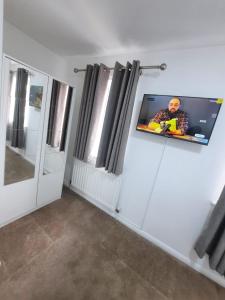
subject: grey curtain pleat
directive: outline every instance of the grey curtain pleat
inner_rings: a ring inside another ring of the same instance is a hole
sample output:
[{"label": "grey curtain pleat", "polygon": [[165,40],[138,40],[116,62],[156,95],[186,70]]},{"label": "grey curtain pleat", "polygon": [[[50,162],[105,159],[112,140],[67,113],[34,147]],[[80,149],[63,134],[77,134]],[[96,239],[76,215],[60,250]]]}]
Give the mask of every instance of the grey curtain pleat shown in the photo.
[{"label": "grey curtain pleat", "polygon": [[28,78],[28,73],[25,69],[21,68],[18,68],[17,71],[16,89],[15,94],[15,105],[13,121],[12,130],[12,140],[11,145],[14,147],[23,148],[25,144],[25,140],[24,121],[25,112],[26,98],[26,93]]},{"label": "grey curtain pleat", "polygon": [[[116,63],[109,99],[108,105],[105,117],[104,126],[99,149],[96,166],[104,166],[108,172],[118,175],[122,173],[125,153],[133,107],[139,75],[140,61],[133,61],[132,65],[128,62],[125,69],[121,71],[121,65]],[[118,72],[122,73],[118,80]],[[104,140],[107,135],[111,137]],[[109,119],[110,124],[107,123]],[[110,103],[111,100],[114,104]]]},{"label": "grey curtain pleat", "polygon": [[[8,96],[9,108],[12,105],[11,100],[12,100],[11,97],[12,84],[13,82],[14,73],[15,72],[11,71],[9,73],[9,85]],[[11,141],[12,139],[12,123],[9,122],[9,120],[7,124],[6,139],[7,141]]]},{"label": "grey curtain pleat", "polygon": [[54,146],[54,134],[55,128],[54,130],[55,124],[56,112],[59,98],[60,86],[60,82],[56,80],[53,80],[52,89],[50,106],[49,117],[48,125],[47,138],[47,144],[51,146]]},{"label": "grey curtain pleat", "polygon": [[84,117],[87,104],[88,94],[92,74],[93,70],[93,66],[91,65],[87,65],[83,89],[81,100],[80,109],[79,114],[78,125],[75,142],[75,148],[74,153],[75,157],[79,158],[79,152],[81,140],[82,133],[83,127]]},{"label": "grey curtain pleat", "polygon": [[224,187],[219,199],[208,221],[196,243],[194,248],[199,257],[202,258],[205,254],[209,254],[209,263],[211,268],[217,271],[222,275],[225,275],[225,187]]},{"label": "grey curtain pleat", "polygon": [[69,87],[68,94],[66,101],[66,103],[65,114],[63,123],[62,134],[60,144],[60,151],[64,151],[65,149],[66,140],[68,124],[69,121],[70,111],[72,97],[73,89],[72,87]]},{"label": "grey curtain pleat", "polygon": [[221,259],[219,265],[217,267],[217,272],[221,274],[221,275],[225,275],[225,254],[224,254]]},{"label": "grey curtain pleat", "polygon": [[109,147],[110,139],[111,135],[111,131],[113,127],[114,120],[114,116],[115,116],[119,98],[120,94],[121,87],[125,71],[125,70],[121,68],[125,67],[118,62],[116,62],[114,69],[113,77],[110,90],[109,97],[106,110],[103,126],[103,128],[100,141],[98,153],[96,161],[96,167],[104,167],[106,164],[107,151]]},{"label": "grey curtain pleat", "polygon": [[84,158],[85,150],[88,134],[93,106],[95,93],[97,82],[99,69],[99,65],[95,64],[94,66],[88,65],[87,68],[84,84],[82,97],[81,102],[81,106],[79,115],[78,126],[77,134],[75,144],[75,155],[78,159],[83,160]]},{"label": "grey curtain pleat", "polygon": [[116,109],[116,113],[114,117],[114,121],[111,134],[110,141],[107,153],[105,168],[107,170],[110,172],[115,173],[114,168],[116,167],[114,167],[117,161],[117,156],[116,158],[117,150],[118,145],[119,147],[120,140],[120,136],[123,128],[121,127],[120,127],[122,119],[126,117],[123,113],[126,99],[125,98],[126,90],[129,81],[131,64],[128,62],[125,70],[122,82],[118,101]]},{"label": "grey curtain pleat", "polygon": [[55,148],[59,148],[60,151],[64,151],[65,147],[66,135],[68,123],[72,93],[72,87],[68,87],[67,85],[56,80],[53,81],[50,106],[48,126],[47,137],[47,144]]},{"label": "grey curtain pleat", "polygon": [[97,131],[100,119],[100,115],[103,103],[106,90],[110,73],[110,70],[104,64],[100,64],[96,88],[95,92],[94,99],[93,107],[91,117],[89,128],[88,135],[85,148],[84,161],[86,161],[87,162],[93,146],[96,140],[97,136]]}]

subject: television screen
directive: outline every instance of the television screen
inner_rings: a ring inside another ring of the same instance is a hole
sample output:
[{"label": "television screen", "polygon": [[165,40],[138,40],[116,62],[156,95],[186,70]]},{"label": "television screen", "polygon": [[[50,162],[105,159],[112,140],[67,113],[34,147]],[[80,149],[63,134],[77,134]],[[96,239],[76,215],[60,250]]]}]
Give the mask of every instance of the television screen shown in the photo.
[{"label": "television screen", "polygon": [[143,100],[137,126],[137,130],[173,138],[179,139],[191,142],[199,143],[204,145],[208,145],[212,131],[216,121],[223,99],[219,98],[207,98],[193,97],[179,96],[159,95],[145,94]]}]

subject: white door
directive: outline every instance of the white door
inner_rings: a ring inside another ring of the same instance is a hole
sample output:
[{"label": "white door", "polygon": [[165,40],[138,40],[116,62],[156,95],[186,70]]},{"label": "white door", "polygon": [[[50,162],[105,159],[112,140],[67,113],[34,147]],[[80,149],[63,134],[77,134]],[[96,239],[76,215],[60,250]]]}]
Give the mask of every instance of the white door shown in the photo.
[{"label": "white door", "polygon": [[1,102],[0,109],[0,225],[3,225],[35,209],[37,205],[37,191],[40,161],[44,119],[47,95],[48,76],[24,64],[10,58],[4,56],[3,65]]}]

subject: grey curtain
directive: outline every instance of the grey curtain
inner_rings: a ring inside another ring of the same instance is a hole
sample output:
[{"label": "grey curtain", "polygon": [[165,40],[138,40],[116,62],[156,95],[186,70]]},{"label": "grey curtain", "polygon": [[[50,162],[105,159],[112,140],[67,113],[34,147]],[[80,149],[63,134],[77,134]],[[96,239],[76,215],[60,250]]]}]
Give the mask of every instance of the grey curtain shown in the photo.
[{"label": "grey curtain", "polygon": [[109,98],[107,107],[105,117],[101,139],[96,163],[96,167],[104,167],[109,172],[118,175],[122,173],[125,153],[133,107],[139,75],[140,61],[133,61],[133,64],[127,63],[126,68],[125,68],[116,61],[113,77]]},{"label": "grey curtain", "polygon": [[78,122],[78,126],[76,138],[75,143],[75,157],[76,157],[81,160],[84,160],[85,151],[87,140],[93,106],[98,76],[99,70],[99,65],[95,64],[94,66],[90,65],[87,65],[82,96]]},{"label": "grey curtain", "polygon": [[15,104],[13,121],[12,130],[12,140],[11,145],[14,147],[23,148],[25,144],[24,120],[25,113],[26,97],[26,93],[28,78],[28,71],[22,68],[18,68],[17,71],[16,89],[15,94]]},{"label": "grey curtain", "polygon": [[202,258],[205,254],[209,254],[209,263],[211,268],[219,273],[224,276],[225,274],[225,187],[224,187],[219,199],[208,221],[196,243],[194,248],[200,258]]},{"label": "grey curtain", "polygon": [[70,113],[71,104],[73,89],[72,87],[69,87],[68,93],[66,101],[66,105],[64,119],[63,123],[62,134],[60,144],[60,151],[64,151],[65,149],[66,138],[68,125]]},{"label": "grey curtain", "polygon": [[[10,70],[9,75],[9,83],[8,98],[9,108],[12,104],[11,102],[12,98],[11,100],[12,89],[12,85],[14,76],[16,76],[15,72],[14,72]],[[6,139],[7,141],[11,141],[12,139],[12,122],[11,124],[9,120],[8,119],[7,128],[6,135]]]},{"label": "grey curtain", "polygon": [[98,76],[95,93],[94,97],[93,108],[92,110],[90,123],[88,133],[86,144],[85,148],[84,161],[88,162],[91,152],[93,148],[94,142],[95,144],[98,137],[97,136],[97,131],[99,124],[100,120],[100,116],[103,103],[106,90],[110,73],[110,70],[104,64],[100,64],[100,66]]},{"label": "grey curtain", "polygon": [[56,113],[58,104],[60,89],[60,82],[56,80],[53,80],[52,89],[50,106],[49,117],[48,127],[47,136],[47,144],[51,146],[54,146],[54,136],[56,117]]},{"label": "grey curtain", "polygon": [[65,150],[66,134],[67,130],[70,108],[72,93],[72,87],[68,87],[67,85],[56,80],[53,80],[51,99],[49,115],[48,129],[47,134],[47,144],[53,147],[59,147],[60,152]]}]

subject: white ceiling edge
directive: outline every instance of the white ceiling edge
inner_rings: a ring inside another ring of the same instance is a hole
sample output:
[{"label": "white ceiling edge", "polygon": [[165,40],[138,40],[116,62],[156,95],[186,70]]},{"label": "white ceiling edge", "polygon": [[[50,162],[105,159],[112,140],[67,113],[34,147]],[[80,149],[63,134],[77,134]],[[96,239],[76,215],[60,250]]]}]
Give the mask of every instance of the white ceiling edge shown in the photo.
[{"label": "white ceiling edge", "polygon": [[220,38],[216,38],[213,40],[209,41],[208,39],[206,40],[199,41],[199,38],[198,40],[182,41],[171,43],[156,44],[144,49],[144,48],[115,49],[115,50],[109,52],[109,51],[105,52],[97,53],[90,55],[86,54],[82,55],[75,55],[77,54],[71,55],[64,55],[63,57],[68,59],[73,57],[78,58],[83,58],[88,57],[92,58],[117,56],[126,55],[137,54],[144,53],[142,54],[153,52],[160,52],[182,50],[186,50],[202,48],[225,46],[225,40],[219,39]]},{"label": "white ceiling edge", "polygon": [[[3,49],[4,53],[6,51],[7,53],[7,49],[6,47],[8,43],[8,39],[10,40],[14,38],[15,40],[16,34],[19,38],[20,36],[23,40],[23,42],[25,41],[29,41],[31,44],[32,42],[32,41],[48,51],[48,52],[56,57],[63,59],[65,57],[60,55],[56,52],[52,51],[53,50],[47,47],[42,43],[41,43],[20,29],[10,22],[5,19],[4,18],[3,25]],[[6,36],[6,34],[8,34],[11,36]],[[10,41],[11,43],[13,42],[11,41]]]},{"label": "white ceiling edge", "polygon": [[63,57],[74,56],[105,56],[127,54],[137,52],[156,51],[199,47],[225,44],[225,21],[224,17],[225,11],[225,0],[214,1],[210,0],[195,0],[185,1],[173,0],[169,1],[161,0],[142,0],[138,1],[132,0],[115,1],[107,0],[75,0],[47,0],[4,0],[4,18],[16,27],[38,42],[58,55]]},{"label": "white ceiling edge", "polygon": [[[184,50],[200,48],[215,47],[221,46],[225,46],[225,42],[224,37],[219,36],[209,39],[201,39],[203,40],[197,39],[187,40],[176,42],[167,42],[159,44],[152,45],[151,47],[145,48],[131,48],[116,49],[109,51],[105,51],[97,53],[80,55],[76,54],[72,55],[61,55],[55,51],[47,47],[42,43],[15,26],[15,25],[8,21],[9,20],[4,19],[3,27],[10,27],[17,30],[30,39],[34,41],[50,52],[56,56],[66,60],[72,58],[77,58],[75,59],[82,58],[89,58],[112,57],[118,56],[129,55],[142,54],[153,52],[162,52],[169,51]],[[3,36],[3,49],[4,47],[4,39],[7,38]]]},{"label": "white ceiling edge", "polygon": [[25,33],[9,22],[4,19],[3,30],[3,54],[18,60],[22,63],[35,67],[35,68],[48,74],[61,81],[69,82],[69,78],[67,75],[67,67],[68,69],[66,58],[63,57],[54,52]]}]

